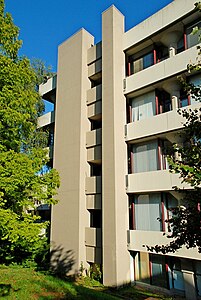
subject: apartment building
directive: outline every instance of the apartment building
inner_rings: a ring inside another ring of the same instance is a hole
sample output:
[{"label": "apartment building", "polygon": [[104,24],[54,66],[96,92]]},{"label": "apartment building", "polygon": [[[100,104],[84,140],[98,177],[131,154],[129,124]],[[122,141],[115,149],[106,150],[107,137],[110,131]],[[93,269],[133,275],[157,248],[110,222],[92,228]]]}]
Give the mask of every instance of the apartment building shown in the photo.
[{"label": "apartment building", "polygon": [[157,286],[186,296],[187,299],[197,299],[201,294],[201,256],[196,249],[187,250],[185,247],[173,254],[163,255],[149,252],[144,245],[166,244],[169,240],[162,234],[169,231],[164,220],[171,216],[171,208],[177,206],[181,196],[173,189],[174,185],[188,189],[188,185],[182,185],[178,175],[168,172],[168,164],[164,150],[166,146],[178,141],[179,137],[178,132],[182,130],[184,120],[176,113],[179,107],[200,107],[191,97],[187,97],[178,80],[178,75],[184,75],[190,83],[200,84],[200,74],[194,75],[187,73],[187,63],[196,61],[198,38],[190,34],[194,26],[201,26],[200,15],[194,8],[194,0],[174,0],[167,6],[128,31],[124,30],[124,16],[113,6],[102,13],[102,41],[94,45],[94,37],[83,28],[58,47],[58,74],[39,87],[44,99],[53,103],[55,109],[39,118],[39,127],[50,127],[50,156],[54,167],[60,172],[61,184],[58,195],[60,203],[52,208],[51,225],[51,240],[54,246],[64,249],[60,260],[65,262],[65,253],[72,252],[74,260],[70,270],[71,274],[78,273],[81,265],[87,269],[95,264],[100,265],[103,272],[103,284],[110,286],[120,286],[130,282]]}]

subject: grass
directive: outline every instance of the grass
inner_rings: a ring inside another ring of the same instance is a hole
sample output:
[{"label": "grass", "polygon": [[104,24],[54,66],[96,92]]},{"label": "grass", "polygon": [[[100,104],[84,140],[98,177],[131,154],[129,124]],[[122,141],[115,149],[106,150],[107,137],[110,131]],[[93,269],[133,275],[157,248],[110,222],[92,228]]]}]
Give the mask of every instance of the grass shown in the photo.
[{"label": "grass", "polygon": [[169,300],[172,298],[157,294],[152,293],[141,289],[137,289],[133,287],[127,287],[120,289],[109,289],[105,287],[98,282],[87,278],[81,278],[73,282],[57,278],[53,276],[44,274],[31,269],[14,266],[12,267],[0,266],[0,299],[15,300],[25,300],[29,299],[36,300],[60,300],[68,299],[72,300],[76,299],[80,300],[84,299],[91,300],[110,300],[127,299],[144,300],[150,297]]}]

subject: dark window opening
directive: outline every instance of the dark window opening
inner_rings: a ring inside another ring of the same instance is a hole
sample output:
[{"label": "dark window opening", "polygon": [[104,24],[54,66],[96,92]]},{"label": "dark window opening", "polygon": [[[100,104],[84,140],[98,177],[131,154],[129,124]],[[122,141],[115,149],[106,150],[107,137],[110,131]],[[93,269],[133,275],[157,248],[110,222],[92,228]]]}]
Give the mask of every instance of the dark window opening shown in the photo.
[{"label": "dark window opening", "polygon": [[166,47],[163,45],[159,46],[156,48],[156,63],[158,63],[168,58],[169,56],[169,52],[168,47]]},{"label": "dark window opening", "polygon": [[91,166],[91,176],[101,176],[102,174],[102,167],[103,166],[94,164],[92,165]]},{"label": "dark window opening", "polygon": [[91,130],[95,130],[101,128],[102,128],[102,120],[90,120],[91,124]]},{"label": "dark window opening", "polygon": [[101,84],[102,84],[102,77],[101,77],[97,79],[92,80],[94,79],[91,79],[91,88],[95,87]]},{"label": "dark window opening", "polygon": [[151,284],[157,286],[161,287],[168,288],[167,283],[167,275],[166,268],[165,257],[163,256],[150,254],[151,272]]},{"label": "dark window opening", "polygon": [[95,228],[101,228],[102,226],[102,214],[101,210],[91,210],[90,213],[90,227]]},{"label": "dark window opening", "polygon": [[179,104],[180,108],[183,107],[190,105],[190,96],[182,89],[180,92]]},{"label": "dark window opening", "polygon": [[158,100],[157,106],[158,104],[157,110],[158,114],[164,113],[169,111],[172,110],[171,99],[170,94],[163,90],[156,90],[156,96]]}]

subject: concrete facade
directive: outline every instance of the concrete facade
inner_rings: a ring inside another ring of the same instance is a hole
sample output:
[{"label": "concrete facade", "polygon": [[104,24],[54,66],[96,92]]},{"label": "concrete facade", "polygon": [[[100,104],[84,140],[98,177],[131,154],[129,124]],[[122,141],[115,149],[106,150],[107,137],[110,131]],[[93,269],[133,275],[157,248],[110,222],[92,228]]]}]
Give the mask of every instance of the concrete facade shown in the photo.
[{"label": "concrete facade", "polygon": [[[179,107],[197,108],[201,106],[183,92],[177,76],[184,75],[187,80],[196,84],[201,81],[201,75],[193,76],[187,72],[187,63],[196,61],[197,50],[195,41],[189,33],[193,25],[200,26],[200,15],[194,8],[194,0],[174,0],[173,2],[149,18],[125,33],[124,16],[113,5],[102,14],[102,41],[94,46],[94,39],[86,30],[82,29],[59,46],[57,80],[50,79],[39,88],[43,98],[55,104],[55,111],[39,118],[39,127],[54,126],[54,145],[53,166],[60,172],[61,184],[58,193],[59,203],[52,208],[51,231],[52,249],[62,249],[61,257],[51,263],[58,264],[68,258],[70,253],[72,262],[69,269],[69,274],[78,274],[81,267],[87,270],[99,266],[103,273],[103,284],[110,286],[121,286],[132,282],[162,287],[173,293],[185,295],[187,299],[197,299],[201,294],[201,256],[196,249],[190,250],[183,248],[175,254],[165,255],[150,253],[144,245],[164,244],[168,242],[163,233],[169,231],[164,221],[171,215],[169,208],[179,204],[181,196],[173,190],[175,185],[188,190],[188,184],[182,185],[179,176],[168,171],[168,161],[163,149],[175,142],[181,143],[178,133],[182,130],[184,119],[176,113]],[[156,220],[162,217],[163,225]]]}]

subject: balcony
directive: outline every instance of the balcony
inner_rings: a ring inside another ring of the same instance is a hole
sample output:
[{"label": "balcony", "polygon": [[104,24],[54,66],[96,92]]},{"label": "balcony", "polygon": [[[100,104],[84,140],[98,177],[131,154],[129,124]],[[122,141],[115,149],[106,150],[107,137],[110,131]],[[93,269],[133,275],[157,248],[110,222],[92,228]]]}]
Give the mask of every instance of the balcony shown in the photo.
[{"label": "balcony", "polygon": [[99,211],[102,207],[102,199],[101,194],[97,194],[95,195],[87,195],[86,198],[86,209],[90,210],[93,209],[99,209]]},{"label": "balcony", "polygon": [[55,103],[56,99],[56,89],[57,79],[57,75],[54,75],[54,76],[48,79],[46,83],[40,84],[39,88],[39,92],[42,96],[44,100],[47,100],[51,102]]},{"label": "balcony", "polygon": [[100,194],[102,191],[102,187],[101,180],[102,180],[101,176],[95,176],[91,177],[86,177],[85,187],[85,191],[86,195],[91,194]]},{"label": "balcony", "polygon": [[98,75],[101,73],[102,69],[102,59],[99,59],[88,66],[88,77],[93,80],[97,80],[97,79],[102,76]]},{"label": "balcony", "polygon": [[90,48],[88,49],[87,58],[87,63],[90,64],[95,61],[101,58],[102,56],[102,43],[100,42]]},{"label": "balcony", "polygon": [[85,230],[85,244],[86,246],[95,247],[101,247],[102,245],[101,228],[96,228],[86,227]]},{"label": "balcony", "polygon": [[86,148],[93,147],[99,145],[103,144],[102,143],[102,129],[95,129],[97,130],[90,131],[86,133]]},{"label": "balcony", "polygon": [[101,264],[102,262],[102,252],[100,247],[90,247],[86,246],[86,259],[87,261],[92,263]]},{"label": "balcony", "polygon": [[191,188],[191,186],[187,184],[182,184],[178,174],[174,174],[169,172],[169,170],[156,170],[158,171],[153,171],[138,173],[126,175],[126,189],[127,193],[143,193],[169,191],[173,190],[176,186],[180,188],[189,189]]},{"label": "balcony", "polygon": [[[140,139],[145,138],[150,136],[154,136],[180,129],[182,128],[184,123],[186,119],[179,115],[176,110],[173,110],[168,112],[157,115],[154,116],[143,120],[130,123],[126,125],[126,138],[125,136],[126,141],[128,141]],[[197,103],[195,104],[194,104],[184,108],[185,109],[192,109],[201,107],[201,103]]]},{"label": "balcony", "polygon": [[48,113],[47,113],[43,115],[38,118],[38,128],[40,128],[46,126],[55,122],[55,111],[53,111]]},{"label": "balcony", "polygon": [[[171,241],[171,239],[167,239],[167,237],[163,235],[163,232],[151,231],[130,230],[128,232],[128,250],[144,252],[148,252],[146,245],[150,246],[161,245],[165,245]],[[196,248],[192,249],[186,249],[184,246],[183,248],[174,253],[168,253],[169,256],[175,256],[201,260],[201,257]]]},{"label": "balcony", "polygon": [[89,105],[93,103],[102,99],[102,84],[101,84],[99,85],[98,85],[92,88],[87,91],[87,105]]},{"label": "balcony", "polygon": [[92,104],[87,107],[87,117],[90,119],[99,119],[101,118],[102,110],[102,101],[98,101]]},{"label": "balcony", "polygon": [[196,62],[197,52],[197,47],[195,46],[182,52],[174,56],[141,71],[130,76],[125,79],[125,86],[124,93],[127,94],[153,84],[161,80],[161,79],[165,79],[172,76],[175,76],[180,73],[186,71],[187,65],[191,60],[191,64],[192,63]]},{"label": "balcony", "polygon": [[87,161],[91,163],[101,164],[99,163],[101,163],[102,155],[102,146],[94,146],[96,147],[88,148],[87,151]]}]

